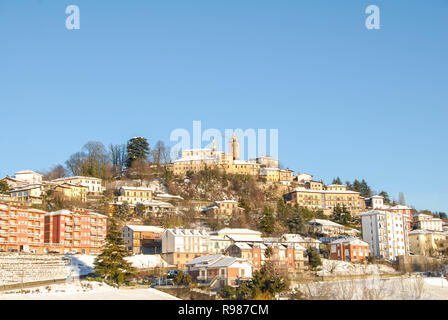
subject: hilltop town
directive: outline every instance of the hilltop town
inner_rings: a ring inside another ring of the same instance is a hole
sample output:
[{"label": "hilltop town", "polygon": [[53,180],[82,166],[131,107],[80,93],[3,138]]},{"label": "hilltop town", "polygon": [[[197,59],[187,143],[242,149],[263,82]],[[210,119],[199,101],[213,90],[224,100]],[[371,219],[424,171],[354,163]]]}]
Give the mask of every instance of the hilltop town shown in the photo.
[{"label": "hilltop town", "polygon": [[[0,269],[9,275],[0,279],[0,287],[11,288],[21,281],[17,273],[24,273],[23,260],[31,266],[40,258],[48,262],[48,272],[26,271],[30,282],[64,279],[73,265],[73,258],[68,269],[63,269],[67,256],[77,257],[86,272],[78,272],[78,277],[94,274],[92,259],[104,251],[110,221],[114,220],[121,232],[125,249],[142,276],[150,274],[152,285],[162,289],[174,283],[194,288],[195,292],[213,292],[220,298],[255,298],[237,288],[261,275],[278,280],[277,289],[260,293],[263,298],[273,298],[285,292],[294,298],[292,287],[298,288],[305,282],[329,279],[355,279],[366,276],[373,270],[381,277],[400,276],[408,272],[443,272],[448,245],[448,222],[446,214],[420,211],[406,205],[402,193],[398,202],[390,199],[386,191],[374,192],[364,180],[343,183],[338,176],[328,185],[311,174],[281,167],[278,159],[267,156],[246,160],[241,159],[238,138],[234,135],[229,141],[228,153],[218,151],[214,142],[212,148],[183,150],[179,159],[170,162],[166,146],[160,141],[151,149],[146,138],[134,137],[125,145],[111,145],[108,151],[100,142],[89,142],[63,165],[56,166],[46,172],[23,170],[0,179]],[[166,280],[168,270],[173,281]],[[142,277],[134,277],[128,281],[136,281]]]}]

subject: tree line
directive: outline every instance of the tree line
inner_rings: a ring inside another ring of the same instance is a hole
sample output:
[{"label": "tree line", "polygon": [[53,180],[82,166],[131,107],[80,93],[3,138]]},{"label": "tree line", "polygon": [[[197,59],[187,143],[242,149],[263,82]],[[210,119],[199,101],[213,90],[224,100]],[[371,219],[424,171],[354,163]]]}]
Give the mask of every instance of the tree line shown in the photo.
[{"label": "tree line", "polygon": [[96,141],[90,141],[85,144],[80,151],[73,153],[65,163],[64,165],[60,164],[52,167],[48,172],[44,172],[47,179],[52,180],[70,175],[77,176],[84,176],[105,179],[110,179],[127,172],[140,173],[148,169],[149,165],[154,165],[158,167],[162,164],[169,162],[169,149],[163,141],[158,141],[151,150],[148,140],[143,137],[134,137],[125,144],[110,144],[107,148],[102,142]]}]

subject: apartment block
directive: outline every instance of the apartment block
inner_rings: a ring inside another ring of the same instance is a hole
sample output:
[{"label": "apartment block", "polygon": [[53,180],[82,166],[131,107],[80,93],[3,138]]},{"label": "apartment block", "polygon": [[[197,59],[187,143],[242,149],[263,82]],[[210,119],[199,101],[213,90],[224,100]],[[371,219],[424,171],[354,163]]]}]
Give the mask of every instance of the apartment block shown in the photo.
[{"label": "apartment block", "polygon": [[162,247],[162,235],[165,230],[164,228],[154,226],[134,225],[126,225],[123,229],[123,235],[126,248],[134,254],[160,254]]},{"label": "apartment block", "polygon": [[347,187],[343,185],[330,185],[321,190],[319,186],[314,186],[315,189],[309,188],[311,189],[300,187],[295,189],[291,192],[284,195],[285,202],[289,204],[316,210],[321,209],[327,214],[331,214],[332,210],[337,206],[343,207],[344,206],[348,208],[353,215],[357,215],[361,211],[360,198],[360,193],[358,192],[347,190]]},{"label": "apartment block", "polygon": [[369,243],[371,254],[376,257],[394,260],[401,255],[405,255],[409,250],[408,230],[407,230],[405,218],[402,213],[392,212],[381,210],[372,210],[367,212],[360,214],[362,227],[363,240]]},{"label": "apartment block", "polygon": [[181,269],[185,269],[186,263],[194,258],[208,254],[209,235],[205,230],[187,229],[167,229],[162,235],[162,258],[170,264],[175,265]]},{"label": "apartment block", "polygon": [[101,214],[85,211],[74,212],[67,210],[61,210],[45,214],[45,229],[44,242],[49,251],[55,251],[61,253],[65,253],[71,251],[75,251],[84,254],[99,254],[104,242],[107,232],[107,217]]},{"label": "apartment block", "polygon": [[44,218],[45,212],[40,210],[34,209],[27,207],[16,207],[0,204],[0,251],[29,251],[39,253],[43,253],[44,245]]},{"label": "apartment block", "polygon": [[437,218],[431,215],[423,214],[417,214],[412,216],[415,228],[418,229],[443,232],[442,224],[443,226],[443,220],[439,218]]}]

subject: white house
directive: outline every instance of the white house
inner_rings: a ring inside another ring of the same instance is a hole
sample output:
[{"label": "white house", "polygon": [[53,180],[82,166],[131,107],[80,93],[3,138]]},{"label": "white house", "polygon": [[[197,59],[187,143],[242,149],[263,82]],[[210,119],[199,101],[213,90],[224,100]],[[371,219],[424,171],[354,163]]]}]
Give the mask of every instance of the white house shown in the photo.
[{"label": "white house", "polygon": [[37,183],[41,183],[43,179],[43,175],[33,171],[29,170],[25,170],[21,171],[15,172],[15,177],[16,179],[22,181],[30,183],[28,184]]}]

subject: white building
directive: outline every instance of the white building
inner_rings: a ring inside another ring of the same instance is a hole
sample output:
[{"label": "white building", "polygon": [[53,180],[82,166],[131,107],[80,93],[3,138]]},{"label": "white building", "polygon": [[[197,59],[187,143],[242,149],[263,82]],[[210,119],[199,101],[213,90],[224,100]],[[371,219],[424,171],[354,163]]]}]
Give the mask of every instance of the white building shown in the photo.
[{"label": "white building", "polygon": [[345,228],[344,226],[329,220],[321,219],[313,219],[306,223],[306,225],[311,227],[314,232],[318,232],[322,234],[331,235],[338,235],[344,233]]},{"label": "white building", "polygon": [[208,251],[209,234],[205,230],[187,229],[167,229],[162,235],[162,253],[207,253]]},{"label": "white building", "polygon": [[373,196],[369,199],[367,199],[371,208],[375,210],[376,209],[385,209],[384,202],[384,197],[379,195],[374,195],[376,196]]},{"label": "white building", "polygon": [[397,256],[404,255],[409,251],[409,244],[407,227],[405,218],[402,213],[391,212],[380,210],[372,210],[367,212],[360,214],[362,226],[363,240],[369,243],[370,247],[370,251],[373,256],[386,259],[395,260]]},{"label": "white building", "polygon": [[25,170],[21,171],[15,172],[15,178],[18,180],[22,181],[27,182],[30,184],[37,183],[41,183],[43,179],[43,175],[30,170]]},{"label": "white building", "polygon": [[413,220],[414,218],[416,228],[418,229],[434,231],[443,231],[443,220],[439,218],[437,218],[431,215],[423,214],[417,214],[412,216]]},{"label": "white building", "polygon": [[205,230],[189,229],[167,229],[162,235],[162,257],[168,264],[175,265],[180,269],[186,269],[186,263],[200,256],[207,255],[209,251],[209,235]]},{"label": "white building", "polygon": [[92,177],[74,176],[72,177],[65,177],[52,180],[53,183],[61,184],[64,183],[69,183],[75,185],[79,185],[83,186],[87,188],[89,193],[96,194],[101,194],[105,189],[102,185],[102,179]]}]

